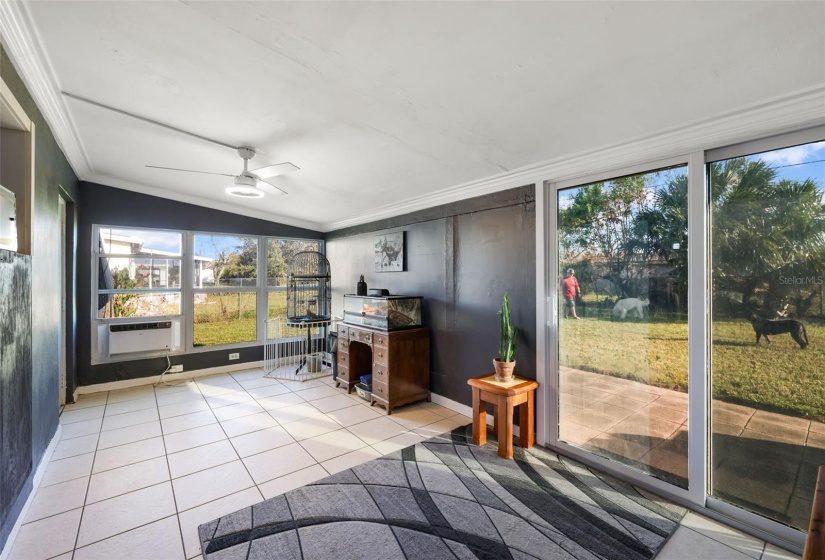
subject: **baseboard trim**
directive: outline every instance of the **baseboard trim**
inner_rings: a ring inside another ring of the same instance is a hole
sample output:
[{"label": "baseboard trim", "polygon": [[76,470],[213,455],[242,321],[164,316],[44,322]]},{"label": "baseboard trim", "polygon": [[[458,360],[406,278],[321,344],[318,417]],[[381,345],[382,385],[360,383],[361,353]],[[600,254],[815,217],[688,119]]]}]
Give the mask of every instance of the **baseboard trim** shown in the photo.
[{"label": "baseboard trim", "polygon": [[[472,407],[458,402],[443,396],[435,393],[431,393],[431,402],[435,403],[448,409],[472,418]],[[493,418],[492,414],[487,414],[487,426],[493,426]],[[513,432],[514,436],[519,436],[519,426],[515,425],[513,427]]]},{"label": "baseboard trim", "polygon": [[[247,362],[197,370],[193,370],[186,372],[165,374],[164,380],[172,382],[243,370],[260,368],[264,366],[264,361],[257,361],[253,362]],[[153,376],[109,382],[83,386],[78,387],[74,394],[75,398],[80,395],[123,389],[155,384],[159,381],[161,375],[151,375]]]},{"label": "baseboard trim", "polygon": [[7,560],[13,547],[16,538],[38,489],[62,433],[62,428],[59,423],[57,428],[34,473],[32,480],[32,485],[30,493],[17,518],[14,525],[11,530],[4,546],[0,554],[0,560]]}]

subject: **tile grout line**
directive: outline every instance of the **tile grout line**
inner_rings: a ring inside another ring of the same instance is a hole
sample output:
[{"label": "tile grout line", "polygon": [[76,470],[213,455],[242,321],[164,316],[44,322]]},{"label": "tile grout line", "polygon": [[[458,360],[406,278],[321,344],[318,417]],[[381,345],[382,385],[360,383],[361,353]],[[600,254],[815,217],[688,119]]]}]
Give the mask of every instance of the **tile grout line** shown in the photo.
[{"label": "tile grout line", "polygon": [[[94,465],[98,448],[100,444],[100,433],[99,431],[97,444],[93,453],[93,457],[86,490],[84,497],[83,505],[81,507],[81,514],[77,528],[74,545],[72,549],[72,558],[73,558],[78,545],[79,537],[89,493],[91,486],[92,476],[92,472],[94,469]],[[106,404],[104,404],[104,417],[105,415],[106,406],[108,406],[108,401],[110,392],[107,392],[107,397]],[[101,430],[102,428],[102,419],[101,421]]]},{"label": "tile grout line", "polygon": [[[231,447],[238,457],[238,459],[252,482],[254,487],[258,493],[260,497],[265,499],[255,479],[252,475],[243,459],[237,451],[231,441],[225,429],[220,421],[218,421],[218,424],[221,430],[224,434],[226,437],[227,441],[229,441]],[[214,500],[211,501],[213,501],[224,498],[245,490],[249,488],[247,488],[232,493],[225,496],[223,496],[219,497]],[[198,535],[198,548],[201,549],[200,537]],[[245,393],[249,394],[243,386],[241,386],[241,388]],[[201,504],[197,506],[194,507],[201,507],[199,506],[204,505],[206,504]],[[257,401],[253,399],[254,400],[252,401],[257,403]],[[235,377],[232,377],[233,381]],[[209,406],[211,410],[211,405],[209,405]],[[230,376],[231,378],[231,373],[230,372]],[[234,381],[237,383],[237,380]],[[191,508],[189,509],[193,509],[195,508]],[[184,554],[186,554],[185,552],[184,550]],[[239,382],[238,385],[240,386]],[[278,425],[280,425],[279,422]],[[202,549],[201,552],[203,552]],[[209,404],[208,402],[206,403]],[[276,422],[277,424],[277,419]],[[210,502],[205,502],[208,503]]]},{"label": "tile grout line", "polygon": [[[178,526],[181,550],[183,554],[183,558],[186,558],[185,542],[179,516],[179,513],[176,494],[174,490],[174,486],[172,479],[171,469],[169,465],[169,456],[164,436],[163,423],[159,420],[160,424],[161,436],[160,436],[164,451],[164,458],[167,465],[167,472],[169,476],[169,484],[172,495],[175,512],[174,516]],[[157,390],[153,384],[153,392],[158,415],[160,415],[159,409],[160,407],[157,400]],[[195,384],[196,388],[200,391],[200,388]]]}]

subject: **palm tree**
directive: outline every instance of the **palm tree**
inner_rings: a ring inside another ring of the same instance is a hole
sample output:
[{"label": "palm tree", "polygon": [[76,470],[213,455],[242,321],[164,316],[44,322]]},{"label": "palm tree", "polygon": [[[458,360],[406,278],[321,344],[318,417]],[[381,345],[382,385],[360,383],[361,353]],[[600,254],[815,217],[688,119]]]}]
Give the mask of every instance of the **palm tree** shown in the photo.
[{"label": "palm tree", "polygon": [[777,180],[776,170],[763,161],[736,158],[709,165],[712,212],[712,268],[714,289],[735,291],[742,294],[741,311],[748,315],[760,306],[758,295],[762,295],[761,305],[766,312],[776,311],[784,299],[800,295],[800,286],[786,280],[814,270],[822,270],[825,263],[825,206],[822,193],[814,181]]}]

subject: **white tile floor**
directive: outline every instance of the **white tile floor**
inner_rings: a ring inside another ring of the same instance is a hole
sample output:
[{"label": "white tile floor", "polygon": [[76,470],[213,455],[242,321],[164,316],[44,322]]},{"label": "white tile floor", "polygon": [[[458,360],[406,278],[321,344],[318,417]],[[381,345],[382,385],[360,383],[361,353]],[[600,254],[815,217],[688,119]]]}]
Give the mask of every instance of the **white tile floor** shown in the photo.
[{"label": "white tile floor", "polygon": [[[10,560],[103,560],[120,559],[183,560],[200,557],[197,525],[470,422],[469,418],[432,403],[421,403],[396,409],[391,416],[334,386],[330,378],[306,382],[281,382],[264,378],[262,370],[256,369],[204,378],[180,387],[143,387],[84,396],[65,408],[61,416],[62,435],[11,551]],[[691,512],[657,557],[665,560],[788,559],[797,557]]]}]

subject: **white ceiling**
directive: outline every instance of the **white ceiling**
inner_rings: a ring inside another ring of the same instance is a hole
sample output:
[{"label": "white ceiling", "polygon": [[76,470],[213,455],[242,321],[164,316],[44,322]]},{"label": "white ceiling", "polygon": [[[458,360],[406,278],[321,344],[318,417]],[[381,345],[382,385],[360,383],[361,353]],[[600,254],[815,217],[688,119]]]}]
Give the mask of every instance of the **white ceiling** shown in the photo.
[{"label": "white ceiling", "polygon": [[[261,149],[251,168],[290,160],[302,170],[276,179],[290,195],[243,202],[223,194],[228,178],[146,169],[146,164],[231,173],[241,171],[241,159],[231,150],[60,96],[58,106],[68,117],[68,131],[57,136],[82,179],[324,230],[369,219],[378,210],[400,213],[462,185],[528,166],[663,133],[825,85],[825,4],[821,2],[523,2],[181,2],[30,1],[25,4],[52,73],[52,87],[224,142]],[[80,149],[65,149],[73,141]]]}]

